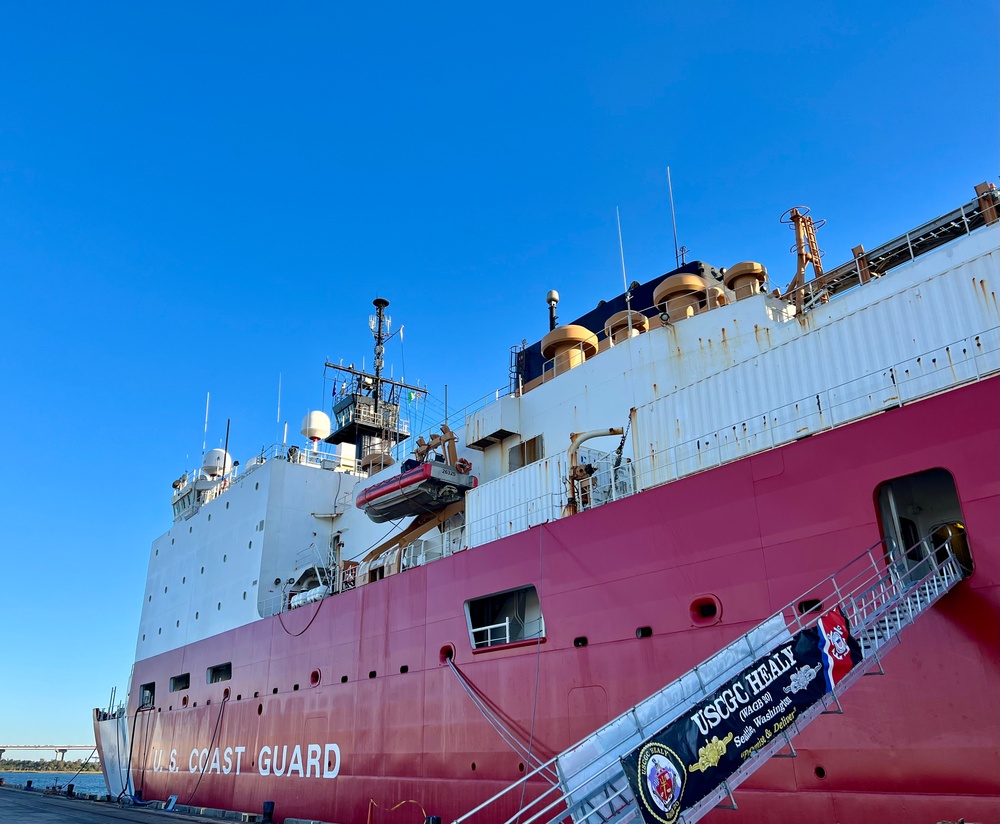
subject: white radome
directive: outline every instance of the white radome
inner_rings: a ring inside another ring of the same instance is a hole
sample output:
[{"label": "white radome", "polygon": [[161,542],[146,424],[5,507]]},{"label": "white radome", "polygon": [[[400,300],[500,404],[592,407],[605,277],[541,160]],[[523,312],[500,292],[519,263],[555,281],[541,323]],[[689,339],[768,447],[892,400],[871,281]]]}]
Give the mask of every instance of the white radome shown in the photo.
[{"label": "white radome", "polygon": [[207,452],[203,460],[202,470],[211,478],[223,476],[229,473],[232,468],[232,461],[231,457],[226,450],[220,448],[216,448]]},{"label": "white radome", "polygon": [[309,411],[303,420],[301,432],[303,436],[315,442],[326,439],[331,433],[331,421],[328,415],[321,411]]}]

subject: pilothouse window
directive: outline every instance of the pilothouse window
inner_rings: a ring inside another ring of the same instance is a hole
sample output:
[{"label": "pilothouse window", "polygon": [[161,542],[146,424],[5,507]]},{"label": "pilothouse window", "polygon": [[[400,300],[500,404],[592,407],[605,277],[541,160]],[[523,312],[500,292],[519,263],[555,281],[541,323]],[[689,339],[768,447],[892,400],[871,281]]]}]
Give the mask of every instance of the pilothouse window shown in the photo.
[{"label": "pilothouse window", "polygon": [[467,601],[466,608],[472,645],[475,650],[544,637],[544,625],[538,595],[534,586],[527,586],[518,589],[502,592]]},{"label": "pilothouse window", "polygon": [[140,686],[140,706],[144,708],[151,707],[154,705],[155,699],[155,682],[144,684]]},{"label": "pilothouse window", "polygon": [[171,677],[169,688],[171,692],[175,692],[189,689],[190,685],[190,673],[184,673],[184,674]]}]

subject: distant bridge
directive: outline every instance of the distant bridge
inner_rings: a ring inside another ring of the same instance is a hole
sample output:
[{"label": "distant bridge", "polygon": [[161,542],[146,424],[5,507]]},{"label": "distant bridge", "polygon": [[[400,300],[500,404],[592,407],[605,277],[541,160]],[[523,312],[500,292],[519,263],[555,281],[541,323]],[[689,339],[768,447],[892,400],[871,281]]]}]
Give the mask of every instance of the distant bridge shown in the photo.
[{"label": "distant bridge", "polygon": [[64,761],[66,753],[70,751],[78,751],[85,750],[89,752],[95,749],[94,744],[82,745],[54,745],[50,744],[38,745],[6,745],[0,744],[0,761],[3,757],[6,750],[21,750],[32,751],[55,750],[57,761]]}]

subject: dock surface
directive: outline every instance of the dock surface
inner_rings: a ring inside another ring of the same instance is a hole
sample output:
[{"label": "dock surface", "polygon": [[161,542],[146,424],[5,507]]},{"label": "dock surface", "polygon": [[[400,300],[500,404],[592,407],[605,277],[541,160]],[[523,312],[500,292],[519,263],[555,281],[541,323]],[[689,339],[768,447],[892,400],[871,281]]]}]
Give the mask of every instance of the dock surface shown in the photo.
[{"label": "dock surface", "polygon": [[[120,807],[116,804],[50,794],[35,790],[29,791],[23,789],[0,786],[0,821],[21,824],[104,824],[108,822],[139,822],[150,824],[155,820],[192,823],[224,819],[220,816],[204,817],[165,812],[151,807]],[[239,816],[230,819],[240,821]]]}]

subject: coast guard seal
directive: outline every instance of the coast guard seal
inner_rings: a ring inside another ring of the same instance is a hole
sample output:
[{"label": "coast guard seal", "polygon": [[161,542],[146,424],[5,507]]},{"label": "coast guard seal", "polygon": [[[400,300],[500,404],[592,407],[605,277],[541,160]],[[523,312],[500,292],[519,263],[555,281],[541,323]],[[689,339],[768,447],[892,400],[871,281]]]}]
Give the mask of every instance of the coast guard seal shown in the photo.
[{"label": "coast guard seal", "polygon": [[638,785],[641,804],[646,814],[662,824],[674,824],[679,818],[686,771],[678,756],[669,748],[659,742],[650,742],[641,749],[638,760]]}]

